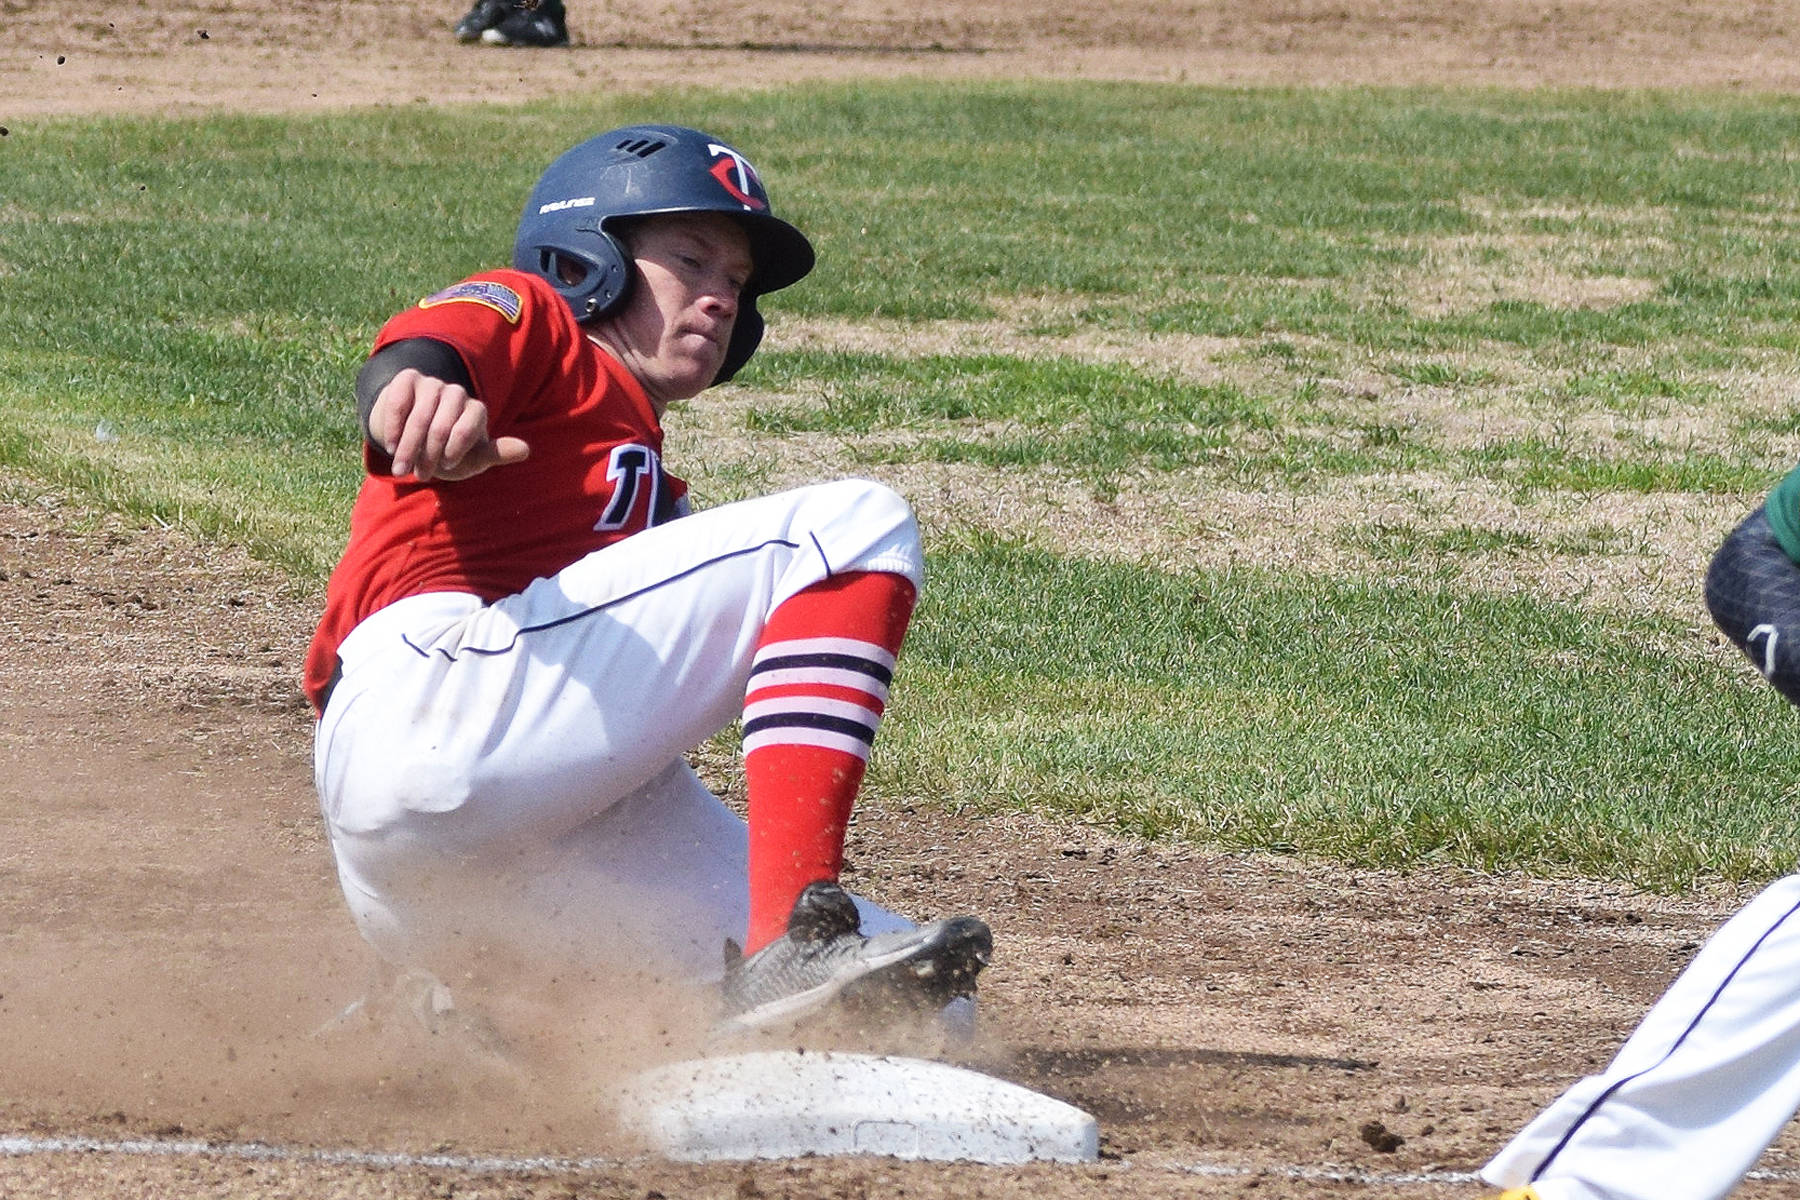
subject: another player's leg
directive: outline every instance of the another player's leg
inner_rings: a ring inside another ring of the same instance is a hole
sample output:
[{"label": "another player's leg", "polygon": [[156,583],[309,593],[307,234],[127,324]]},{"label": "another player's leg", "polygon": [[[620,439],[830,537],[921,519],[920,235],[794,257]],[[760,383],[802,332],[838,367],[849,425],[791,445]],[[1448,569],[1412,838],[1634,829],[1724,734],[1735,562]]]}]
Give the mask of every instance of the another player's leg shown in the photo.
[{"label": "another player's leg", "polygon": [[[1772,885],[1718,930],[1647,1015],[1603,1074],[1580,1080],[1526,1127],[1483,1169],[1482,1176],[1522,1200],[1712,1200],[1729,1194],[1800,1107],[1800,876],[1791,876]],[[1786,699],[1800,703],[1800,571],[1764,509],[1758,508],[1729,535],[1709,565],[1706,601],[1717,624]]]},{"label": "another player's leg", "polygon": [[1579,1081],[1520,1132],[1482,1171],[1483,1178],[1496,1185],[1534,1188],[1541,1200],[1715,1200],[1731,1191],[1800,1106],[1800,987],[1795,984],[1795,964],[1800,962],[1800,875],[1773,884],[1717,931],[1645,1017],[1604,1073]]}]

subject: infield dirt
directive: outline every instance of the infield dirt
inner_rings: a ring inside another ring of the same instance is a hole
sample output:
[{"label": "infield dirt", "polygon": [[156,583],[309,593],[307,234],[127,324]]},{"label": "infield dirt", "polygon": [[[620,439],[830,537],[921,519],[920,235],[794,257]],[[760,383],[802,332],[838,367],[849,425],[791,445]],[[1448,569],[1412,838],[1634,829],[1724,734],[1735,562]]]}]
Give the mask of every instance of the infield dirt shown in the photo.
[{"label": "infield dirt", "polygon": [[[427,1035],[407,1021],[313,1033],[363,990],[370,964],[341,907],[310,789],[309,719],[295,682],[319,598],[233,551],[83,508],[24,479],[0,479],[0,980],[0,1135],[269,1143],[288,1148],[610,1158],[614,1163],[525,1173],[287,1158],[61,1152],[0,1157],[0,1195],[11,1197],[864,1197],[1479,1195],[1466,1175],[1573,1076],[1595,1068],[1742,893],[1657,898],[1614,885],[1429,871],[1400,875],[1138,843],[1084,827],[867,804],[853,832],[850,882],[902,910],[978,910],[993,923],[1000,952],[985,981],[983,1031],[972,1046],[890,1045],[953,1056],[1081,1105],[1100,1118],[1105,1156],[1097,1166],[999,1169],[849,1159],[684,1168],[632,1158],[597,1115],[607,1082],[642,1060],[688,1050],[694,1014],[600,995],[576,1010],[508,1014],[528,1035],[531,1071],[504,1069],[455,1034]],[[1787,3],[1525,2],[1098,3],[1094,0],[852,0],[848,4],[572,5],[573,48],[546,52],[459,46],[447,31],[460,10],[409,0],[389,4],[141,1],[86,10],[33,2],[0,4],[0,127],[88,111],[294,111],[373,103],[497,102],[672,82],[746,86],[872,76],[1122,78],[1232,84],[1433,83],[1794,89],[1800,81],[1800,6]],[[1790,1134],[1763,1165],[1792,1170],[1800,1144]],[[1790,1194],[1792,1178],[1748,1184],[1745,1196]],[[1663,564],[1669,578],[1698,577],[1691,555]]]}]

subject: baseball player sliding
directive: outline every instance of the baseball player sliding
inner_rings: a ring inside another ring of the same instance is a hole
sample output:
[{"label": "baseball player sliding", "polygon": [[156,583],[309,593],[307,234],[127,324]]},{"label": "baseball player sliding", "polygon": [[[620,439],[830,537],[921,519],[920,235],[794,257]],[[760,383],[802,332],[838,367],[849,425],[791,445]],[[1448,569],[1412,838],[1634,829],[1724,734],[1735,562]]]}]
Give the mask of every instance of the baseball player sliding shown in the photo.
[{"label": "baseball player sliding", "polygon": [[[1602,1074],[1580,1080],[1519,1133],[1483,1170],[1483,1179],[1508,1189],[1500,1200],[1715,1200],[1730,1193],[1800,1107],[1800,874],[1777,881],[1718,929],[1647,1015]],[[1730,534],[1713,558],[1706,580],[1706,601],[1717,623],[1786,699],[1800,701],[1800,474],[1798,467]]]},{"label": "baseball player sliding", "polygon": [[[919,530],[907,503],[882,485],[849,479],[691,513],[685,484],[663,468],[661,421],[668,405],[733,377],[762,339],[759,297],[798,282],[815,264],[809,239],[772,213],[762,179],[739,150],[696,129],[646,124],[609,131],[566,151],[535,184],[517,230],[512,264],[451,285],[387,321],[357,379],[367,472],[306,666],[305,687],[318,712],[314,775],[344,895],[362,933],[388,962],[459,977],[474,967],[717,980],[721,1028],[752,1028],[798,1018],[847,993],[934,1007],[971,994],[992,946],[987,926],[970,916],[915,926],[838,886],[846,830],[922,576]],[[683,756],[741,717],[748,825],[704,787]]]}]

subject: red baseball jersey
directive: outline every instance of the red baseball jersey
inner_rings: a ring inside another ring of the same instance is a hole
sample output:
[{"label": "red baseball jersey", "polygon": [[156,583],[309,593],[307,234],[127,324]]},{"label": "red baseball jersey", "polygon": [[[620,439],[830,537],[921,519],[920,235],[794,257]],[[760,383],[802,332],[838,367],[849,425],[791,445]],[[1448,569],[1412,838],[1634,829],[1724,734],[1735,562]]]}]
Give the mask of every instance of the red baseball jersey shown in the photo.
[{"label": "red baseball jersey", "polygon": [[495,467],[467,479],[424,483],[387,474],[388,457],[376,447],[365,446],[366,477],[353,510],[348,545],[328,584],[326,608],[306,660],[305,693],[318,709],[336,666],[336,647],[359,622],[388,603],[433,590],[469,592],[489,602],[516,593],[597,549],[672,517],[687,485],[661,468],[662,427],[645,392],[622,364],[587,338],[564,300],[541,277],[505,269],[478,274],[393,317],[380,331],[374,349],[407,338],[426,336],[454,347],[469,370],[475,397],[487,405],[490,436],[514,435],[526,441],[531,455],[522,463]]}]

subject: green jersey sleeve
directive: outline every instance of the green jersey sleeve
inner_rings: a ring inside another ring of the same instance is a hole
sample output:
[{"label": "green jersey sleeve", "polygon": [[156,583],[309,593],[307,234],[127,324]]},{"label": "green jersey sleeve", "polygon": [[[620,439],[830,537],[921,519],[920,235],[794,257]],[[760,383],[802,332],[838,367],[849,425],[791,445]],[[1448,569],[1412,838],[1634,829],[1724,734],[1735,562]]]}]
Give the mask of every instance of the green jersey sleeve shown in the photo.
[{"label": "green jersey sleeve", "polygon": [[1770,493],[1765,505],[1766,514],[1778,542],[1789,559],[1800,565],[1800,465],[1784,477]]}]

